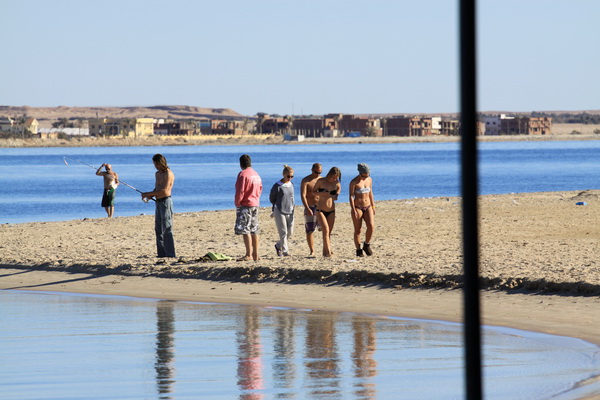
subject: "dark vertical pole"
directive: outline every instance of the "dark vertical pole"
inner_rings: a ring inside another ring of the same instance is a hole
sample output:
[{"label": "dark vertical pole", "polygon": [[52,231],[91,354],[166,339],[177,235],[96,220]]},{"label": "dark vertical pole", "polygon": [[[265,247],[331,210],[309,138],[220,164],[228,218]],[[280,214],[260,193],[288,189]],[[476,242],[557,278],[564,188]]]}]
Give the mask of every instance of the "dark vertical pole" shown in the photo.
[{"label": "dark vertical pole", "polygon": [[460,44],[461,130],[462,134],[461,149],[462,211],[463,242],[464,282],[464,322],[466,398],[471,400],[482,399],[480,312],[478,277],[479,262],[478,217],[478,167],[477,144],[476,61],[476,22],[475,0],[460,0]]}]

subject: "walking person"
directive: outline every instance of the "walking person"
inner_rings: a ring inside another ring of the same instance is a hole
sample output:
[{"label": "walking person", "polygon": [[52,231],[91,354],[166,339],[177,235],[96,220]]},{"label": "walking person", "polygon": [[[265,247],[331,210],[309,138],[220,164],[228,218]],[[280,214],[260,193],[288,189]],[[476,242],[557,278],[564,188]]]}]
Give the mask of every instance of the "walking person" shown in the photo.
[{"label": "walking person", "polygon": [[[356,255],[362,257],[365,255],[370,256],[373,254],[370,244],[374,230],[374,224],[375,208],[372,185],[372,179],[370,176],[370,167],[366,164],[362,163],[357,165],[359,174],[350,182],[349,189],[349,201],[351,209],[351,214],[354,227],[354,241],[356,249]],[[366,234],[364,244],[362,248],[360,241],[362,225],[363,219],[366,225]]]},{"label": "walking person", "polygon": [[323,236],[323,257],[331,257],[333,253],[331,246],[331,235],[335,221],[335,200],[337,200],[341,190],[341,172],[338,167],[332,167],[326,176],[318,179],[314,187],[313,192],[318,198],[316,209],[319,225],[321,228]]},{"label": "walking person", "polygon": [[[105,208],[108,218],[112,218],[114,213],[114,202],[116,194],[116,189],[119,184],[119,178],[117,173],[113,171],[111,165],[104,162],[96,171],[96,175],[103,177],[104,188],[102,197],[101,206]],[[104,167],[105,171],[100,171]]]},{"label": "walking person", "polygon": [[273,205],[272,210],[279,236],[279,241],[275,245],[276,252],[278,256],[290,256],[289,245],[288,239],[293,235],[294,213],[294,186],[291,180],[294,176],[294,171],[292,167],[284,164],[283,175],[282,179],[276,182],[271,189],[269,199]]},{"label": "walking person", "polygon": [[239,159],[241,171],[238,175],[235,186],[235,193],[234,202],[236,209],[235,234],[242,235],[243,237],[246,253],[243,257],[239,258],[238,261],[258,261],[259,241],[259,230],[258,209],[263,188],[261,179],[258,173],[252,167],[250,155],[244,154]]},{"label": "walking person", "polygon": [[322,168],[322,164],[316,163],[312,165],[311,174],[302,179],[300,189],[301,199],[304,206],[304,216],[306,237],[310,253],[310,257],[315,257],[314,242],[314,233],[318,227],[318,222],[316,213],[317,197],[313,192],[315,184],[321,178]]},{"label": "walking person", "polygon": [[155,188],[150,192],[145,192],[141,194],[142,200],[155,199],[156,204],[155,213],[155,226],[157,253],[157,257],[176,257],[175,247],[172,230],[173,220],[173,203],[171,197],[172,190],[175,178],[174,174],[168,166],[166,158],[160,154],[156,154],[151,158],[157,171],[155,174]]}]

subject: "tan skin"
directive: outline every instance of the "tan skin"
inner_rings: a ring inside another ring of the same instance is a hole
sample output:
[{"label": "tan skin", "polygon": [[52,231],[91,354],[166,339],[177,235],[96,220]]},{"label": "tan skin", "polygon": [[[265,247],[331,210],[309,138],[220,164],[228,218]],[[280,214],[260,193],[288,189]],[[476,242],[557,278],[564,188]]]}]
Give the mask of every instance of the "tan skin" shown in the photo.
[{"label": "tan skin", "polygon": [[[341,190],[341,186],[339,182],[339,176],[336,174],[328,174],[328,176],[323,178],[318,179],[314,187],[313,194],[318,196],[317,209],[322,212],[317,212],[317,218],[323,234],[323,257],[331,257],[333,253],[331,247],[331,242],[330,238],[335,222],[335,212],[331,213],[326,217],[323,212],[335,211],[335,206],[334,201],[336,201]],[[332,191],[336,194],[331,194]]]},{"label": "tan skin", "polygon": [[163,169],[163,167],[155,162],[154,161],[154,165],[157,170],[155,174],[155,187],[153,191],[149,192],[145,192],[141,194],[142,199],[153,199],[151,198],[161,199],[166,197],[171,196],[171,193],[175,178],[170,168]]},{"label": "tan skin", "polygon": [[[370,243],[374,230],[374,222],[375,208],[372,185],[372,180],[368,173],[361,173],[350,182],[349,191],[349,201],[351,209],[351,214],[354,227],[354,241],[356,249],[360,249],[360,239],[362,224],[363,219],[366,225],[366,233],[365,242]],[[356,193],[356,189],[362,189],[365,188],[370,188],[370,193]],[[369,209],[363,210],[357,207],[367,208]]]},{"label": "tan skin", "polygon": [[[313,216],[313,211],[309,208],[316,205],[319,197],[314,192],[314,187],[317,181],[321,178],[322,168],[321,164],[315,164],[312,169],[311,174],[302,179],[300,189],[301,199],[304,206],[304,215]],[[314,231],[306,234],[307,241],[310,252],[309,256],[315,256],[314,243]]]},{"label": "tan skin", "polygon": [[[117,186],[119,183],[119,179],[118,174],[113,171],[110,164],[103,163],[97,170],[96,173],[97,176],[103,176],[104,184],[104,189],[111,189],[115,183]],[[105,207],[105,209],[109,218],[113,217],[114,211],[114,207]],[[104,167],[106,171],[100,171]]]},{"label": "tan skin", "polygon": [[259,244],[259,236],[255,234],[243,234],[243,238],[246,250],[246,255],[237,261],[251,261],[249,260],[259,261],[260,259],[258,254]]}]

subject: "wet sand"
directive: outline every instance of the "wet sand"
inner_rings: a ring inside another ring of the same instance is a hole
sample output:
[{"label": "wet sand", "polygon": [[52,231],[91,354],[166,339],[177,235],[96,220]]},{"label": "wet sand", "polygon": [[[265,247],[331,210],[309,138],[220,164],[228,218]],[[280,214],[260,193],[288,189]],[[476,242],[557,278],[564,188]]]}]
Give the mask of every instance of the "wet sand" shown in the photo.
[{"label": "wet sand", "polygon": [[[347,311],[453,321],[461,321],[461,290],[460,199],[445,197],[377,202],[376,231],[372,257],[355,257],[348,203],[338,203],[336,224],[332,237],[334,258],[309,257],[302,222],[302,207],[298,207],[291,257],[277,257],[273,245],[276,239],[276,230],[268,208],[261,209],[261,260],[257,262],[235,262],[244,252],[242,238],[233,234],[234,210],[175,214],[174,229],[178,259],[155,258],[153,215],[38,223],[0,225],[0,288],[109,294],[191,301],[236,303]],[[600,345],[600,307],[600,227],[598,223],[598,200],[600,191],[583,191],[481,196],[481,274],[483,319],[484,324],[499,325],[582,338]],[[209,262],[202,257],[210,250],[234,257],[231,261]],[[315,240],[319,254],[322,242],[319,232]],[[575,205],[584,200],[588,206]]]}]

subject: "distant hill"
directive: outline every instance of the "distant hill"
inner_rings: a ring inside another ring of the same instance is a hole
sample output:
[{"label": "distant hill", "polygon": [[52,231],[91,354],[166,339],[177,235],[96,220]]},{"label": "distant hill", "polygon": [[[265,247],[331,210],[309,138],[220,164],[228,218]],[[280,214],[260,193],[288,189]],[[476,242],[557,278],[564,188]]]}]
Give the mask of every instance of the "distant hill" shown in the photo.
[{"label": "distant hill", "polygon": [[[230,109],[224,108],[209,108],[180,105],[158,105],[146,107],[70,107],[66,106],[52,107],[6,106],[0,106],[0,117],[10,117],[14,119],[25,115],[36,118],[40,123],[40,127],[50,127],[53,122],[63,118],[72,120],[76,119],[103,118],[140,118],[189,119],[209,118],[214,119],[241,119],[247,116]],[[590,119],[589,123],[595,123],[600,114],[600,110],[560,111],[551,111],[520,112],[508,111],[483,111],[479,113],[488,115],[492,114],[525,115],[542,115],[554,117],[555,122],[578,122],[579,119]],[[458,113],[367,113],[363,114],[353,114],[357,116],[368,116],[376,118],[388,118],[396,116],[437,116],[458,118]],[[577,121],[570,121],[568,116],[573,116]]]},{"label": "distant hill", "polygon": [[206,117],[211,118],[241,118],[245,116],[230,109],[218,108],[206,108],[191,106],[159,106],[141,107],[74,107],[60,106],[58,107],[0,106],[0,117],[8,117],[15,118],[25,115],[36,118],[39,122],[57,120],[61,118],[75,119],[80,118],[86,119],[91,118],[138,118],[149,117],[154,118],[187,119],[193,119]]}]

